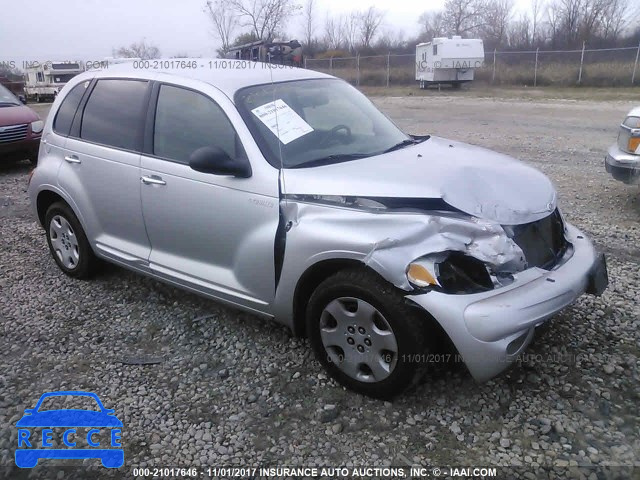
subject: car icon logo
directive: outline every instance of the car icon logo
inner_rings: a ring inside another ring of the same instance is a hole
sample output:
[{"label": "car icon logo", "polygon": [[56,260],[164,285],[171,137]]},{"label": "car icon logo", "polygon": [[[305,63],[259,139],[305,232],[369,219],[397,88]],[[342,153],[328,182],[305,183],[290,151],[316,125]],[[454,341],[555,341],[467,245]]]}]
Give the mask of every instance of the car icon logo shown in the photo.
[{"label": "car icon logo", "polygon": [[[40,459],[100,459],[105,468],[120,468],[124,463],[124,451],[120,443],[122,423],[114,414],[114,410],[106,409],[95,393],[82,391],[57,391],[43,394],[33,409],[26,409],[24,416],[15,424],[18,429],[18,447],[15,452],[15,464],[21,468],[34,468]],[[51,397],[64,397],[87,397],[95,401],[100,410],[80,409],[69,409],[41,410],[43,401]],[[59,437],[66,448],[56,448],[53,441],[54,433],[61,433]],[[79,433],[86,430],[86,434]],[[41,432],[36,431],[41,428]]]}]

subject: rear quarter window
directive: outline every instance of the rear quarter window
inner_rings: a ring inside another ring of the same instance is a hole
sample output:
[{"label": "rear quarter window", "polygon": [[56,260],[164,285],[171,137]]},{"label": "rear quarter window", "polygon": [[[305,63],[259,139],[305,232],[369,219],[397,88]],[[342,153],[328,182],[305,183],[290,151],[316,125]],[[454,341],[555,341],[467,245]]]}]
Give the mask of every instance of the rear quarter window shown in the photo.
[{"label": "rear quarter window", "polygon": [[85,106],[82,120],[80,137],[85,140],[105,145],[128,150],[140,150],[141,136],[144,122],[146,95],[148,82],[136,80],[104,79],[97,82]]},{"label": "rear quarter window", "polygon": [[67,136],[69,135],[72,123],[78,107],[86,90],[90,83],[90,81],[86,81],[77,85],[67,94],[57,112],[53,124],[53,130],[60,135]]}]

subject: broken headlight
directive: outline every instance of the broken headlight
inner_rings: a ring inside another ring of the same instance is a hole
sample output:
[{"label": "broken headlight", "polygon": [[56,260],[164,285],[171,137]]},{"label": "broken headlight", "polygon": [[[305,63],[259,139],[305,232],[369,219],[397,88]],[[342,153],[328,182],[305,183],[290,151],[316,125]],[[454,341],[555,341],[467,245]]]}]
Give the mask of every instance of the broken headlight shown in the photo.
[{"label": "broken headlight", "polygon": [[482,261],[459,252],[444,252],[419,259],[409,265],[407,271],[407,278],[412,285],[419,288],[434,287],[438,288],[446,293],[457,294],[466,294],[483,292],[494,289],[494,283],[486,266]]},{"label": "broken headlight", "polygon": [[483,292],[494,289],[494,285],[488,270],[485,264],[479,260],[459,252],[451,252],[444,261],[436,264],[438,275],[438,281],[443,290],[448,293],[466,294]]}]

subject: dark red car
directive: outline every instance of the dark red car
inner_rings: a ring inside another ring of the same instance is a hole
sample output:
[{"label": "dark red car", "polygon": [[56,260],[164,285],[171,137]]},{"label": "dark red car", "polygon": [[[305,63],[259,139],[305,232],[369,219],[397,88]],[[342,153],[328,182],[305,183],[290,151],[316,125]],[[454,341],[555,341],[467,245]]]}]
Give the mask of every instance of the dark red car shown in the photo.
[{"label": "dark red car", "polygon": [[21,103],[19,99],[0,83],[0,161],[14,161],[28,159],[35,165],[37,162],[39,146],[44,123],[34,111]]}]

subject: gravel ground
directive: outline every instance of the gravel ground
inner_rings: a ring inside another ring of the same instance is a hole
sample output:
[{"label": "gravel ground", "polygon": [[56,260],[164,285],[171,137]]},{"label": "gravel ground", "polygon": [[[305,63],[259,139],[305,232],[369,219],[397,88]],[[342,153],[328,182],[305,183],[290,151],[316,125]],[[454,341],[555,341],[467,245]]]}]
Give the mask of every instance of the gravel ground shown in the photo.
[{"label": "gravel ground", "polygon": [[[44,233],[31,216],[25,189],[29,164],[0,165],[0,351],[0,475],[28,478],[27,473],[12,467],[17,434],[15,423],[47,390],[93,390],[123,422],[124,468],[117,472],[95,467],[95,474],[113,477],[130,475],[132,466],[279,465],[301,466],[344,465],[521,466],[504,476],[530,478],[596,478],[638,475],[640,444],[638,406],[640,399],[640,296],[640,191],[614,181],[604,172],[603,155],[616,136],[617,126],[631,105],[625,102],[526,101],[435,96],[422,98],[375,98],[376,103],[409,133],[431,133],[485,146],[524,159],[550,176],[558,188],[565,217],[588,233],[608,256],[610,287],[601,298],[584,296],[543,327],[521,363],[490,382],[478,386],[459,365],[439,365],[428,382],[391,403],[361,397],[328,380],[304,340],[293,338],[287,329],[109,265],[95,281],[75,281],[61,274],[48,253]],[[28,474],[44,478],[87,476],[87,470],[39,466]],[[620,467],[598,472],[571,466],[625,466],[636,465],[634,473]],[[538,466],[556,470],[534,473]],[[46,106],[36,106],[46,116]]]}]

